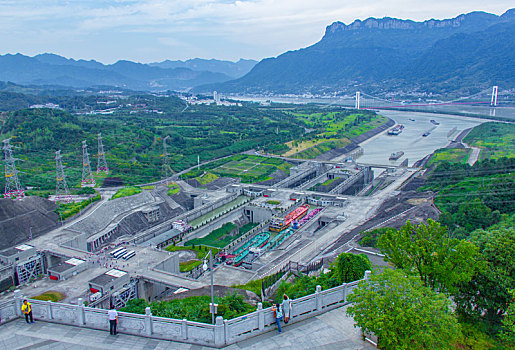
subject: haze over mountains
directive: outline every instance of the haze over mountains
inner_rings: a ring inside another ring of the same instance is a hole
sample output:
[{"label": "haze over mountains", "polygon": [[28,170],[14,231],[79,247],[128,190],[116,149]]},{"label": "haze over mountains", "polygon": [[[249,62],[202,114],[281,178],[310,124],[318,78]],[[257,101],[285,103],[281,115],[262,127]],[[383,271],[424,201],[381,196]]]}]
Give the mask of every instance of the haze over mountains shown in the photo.
[{"label": "haze over mountains", "polygon": [[275,58],[267,58],[258,63],[252,60],[240,60],[236,62],[196,59],[185,61],[167,61],[145,64],[121,60],[108,66],[96,61],[74,60],[51,54],[44,54],[30,57],[19,54],[0,56],[0,81],[9,81],[20,84],[55,85],[83,88],[94,86],[113,86],[134,90],[157,91],[169,90],[202,92],[247,93],[267,94],[272,93],[352,93],[358,89],[370,93],[419,91],[440,93],[455,92],[473,92],[496,84],[505,89],[515,88],[515,8],[499,16],[482,12],[474,12],[443,20],[429,20],[421,22],[391,18],[357,20],[348,25],[338,21],[328,26],[322,39],[313,45],[299,50],[287,52]]},{"label": "haze over mountains", "polygon": [[180,90],[187,90],[197,85],[228,81],[246,74],[258,62],[251,60],[241,60],[237,62],[197,59],[185,61],[166,61],[158,63],[144,64],[121,60],[108,66],[93,60],[88,61],[69,59],[53,54],[46,53],[30,57],[19,54],[13,55],[7,54],[0,57],[0,81],[9,81],[20,84],[49,85],[58,85],[79,88],[84,88],[94,86],[113,86],[136,90]]}]

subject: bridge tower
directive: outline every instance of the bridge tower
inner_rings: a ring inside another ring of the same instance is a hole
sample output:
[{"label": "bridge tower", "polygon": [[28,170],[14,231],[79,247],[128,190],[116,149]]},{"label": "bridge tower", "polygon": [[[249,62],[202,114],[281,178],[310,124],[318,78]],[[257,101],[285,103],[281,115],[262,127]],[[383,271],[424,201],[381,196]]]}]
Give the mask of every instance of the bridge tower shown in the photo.
[{"label": "bridge tower", "polygon": [[491,106],[495,107],[496,105],[497,107],[497,100],[498,90],[498,86],[493,86],[491,100]]},{"label": "bridge tower", "polygon": [[82,176],[81,187],[94,187],[96,184],[95,180],[91,171],[91,167],[87,148],[87,144],[86,141],[82,141],[82,161],[83,165]]},{"label": "bridge tower", "polygon": [[99,172],[103,172],[106,174],[110,173],[109,172],[109,171],[105,157],[102,140],[101,133],[99,133],[98,136],[98,151],[97,158],[98,156],[97,163],[97,174],[101,173]]},{"label": "bridge tower", "polygon": [[55,156],[56,164],[56,187],[55,202],[61,202],[68,203],[72,201],[70,194],[66,181],[64,172],[64,168],[62,164],[61,153],[60,155],[60,150],[56,152],[56,158]]},{"label": "bridge tower", "polygon": [[360,109],[360,91],[357,91],[355,97],[355,109]]},{"label": "bridge tower", "polygon": [[171,173],[171,169],[169,163],[166,140],[170,137],[168,136],[166,136],[163,140],[163,168],[167,186],[168,184],[168,179]]},{"label": "bridge tower", "polygon": [[13,157],[12,147],[10,144],[10,139],[4,139],[3,142],[3,148],[5,164],[5,185],[4,198],[8,198],[22,200],[25,196],[24,191],[20,183],[18,176],[19,171],[16,169],[15,162],[17,159]]}]

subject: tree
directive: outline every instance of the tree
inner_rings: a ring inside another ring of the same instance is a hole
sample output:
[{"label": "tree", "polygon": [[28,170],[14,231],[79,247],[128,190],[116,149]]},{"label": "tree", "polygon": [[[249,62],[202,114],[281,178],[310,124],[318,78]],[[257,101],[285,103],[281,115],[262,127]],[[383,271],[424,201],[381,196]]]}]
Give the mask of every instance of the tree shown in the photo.
[{"label": "tree", "polygon": [[405,276],[402,270],[394,270],[386,269],[381,273],[372,275],[369,280],[360,282],[357,288],[349,295],[348,300],[352,303],[347,310],[348,315],[353,317],[357,327],[359,327],[366,333],[372,332],[378,339],[378,348],[387,350],[392,349],[398,350],[407,349],[443,349],[450,348],[450,343],[457,340],[459,333],[459,326],[451,311],[451,302],[446,296],[424,286],[419,279],[413,276]]},{"label": "tree", "polygon": [[475,271],[475,258],[478,248],[468,241],[450,238],[447,228],[434,221],[429,219],[426,224],[422,223],[417,226],[412,225],[409,221],[398,230],[389,229],[381,235],[378,241],[378,245],[386,256],[386,260],[390,262],[396,267],[402,269],[409,274],[415,274],[420,278],[424,285],[433,289],[450,292],[455,291],[456,285],[470,280]]},{"label": "tree", "polygon": [[331,269],[332,277],[336,279],[338,284],[347,283],[358,280],[363,278],[365,271],[373,269],[368,257],[364,254],[360,254],[356,255],[351,253],[341,253],[334,262]]},{"label": "tree", "polygon": [[509,292],[512,298],[502,322],[503,329],[499,337],[509,345],[515,347],[515,288]]},{"label": "tree", "polygon": [[487,321],[492,331],[496,332],[509,305],[512,298],[510,291],[515,285],[515,227],[502,227],[488,231],[478,230],[472,234],[471,239],[479,248],[480,253],[476,265],[480,267],[470,281],[459,286],[459,290],[455,297],[458,309],[461,313],[474,318],[480,318]]}]

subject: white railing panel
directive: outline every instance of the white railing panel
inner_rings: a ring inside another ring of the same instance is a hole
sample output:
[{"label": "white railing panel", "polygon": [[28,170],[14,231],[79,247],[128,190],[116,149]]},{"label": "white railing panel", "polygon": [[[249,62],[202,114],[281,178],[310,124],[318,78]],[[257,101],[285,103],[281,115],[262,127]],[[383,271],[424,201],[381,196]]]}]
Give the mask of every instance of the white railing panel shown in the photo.
[{"label": "white railing panel", "polygon": [[[77,324],[77,306],[70,305],[58,303],[52,303],[52,320],[62,323],[67,324],[73,325]],[[39,304],[38,307],[41,307],[43,310],[47,306]]]},{"label": "white railing panel", "polygon": [[327,293],[323,293],[321,294],[323,307],[327,307],[338,303],[342,301],[343,299],[343,292],[341,289],[334,291],[328,291]]},{"label": "white railing panel", "polygon": [[16,318],[17,317],[16,312],[16,306],[13,299],[12,301],[4,302],[0,303],[0,323],[4,323],[11,320]]},{"label": "white railing panel", "polygon": [[297,302],[295,301],[293,302],[292,307],[293,316],[298,316],[315,311],[316,309],[316,300],[313,294],[309,299]]},{"label": "white railing panel", "polygon": [[227,341],[237,341],[242,340],[248,338],[251,333],[259,330],[259,325],[257,312],[246,316],[239,317],[234,319],[227,323],[228,330],[227,331]]},{"label": "white railing panel", "polygon": [[147,335],[145,332],[145,316],[141,315],[126,313],[122,313],[118,312],[118,321],[117,330],[121,332],[126,333],[137,335]]},{"label": "white railing panel", "polygon": [[85,326],[97,329],[109,330],[109,324],[107,310],[91,308],[85,308]]},{"label": "white railing panel", "polygon": [[188,336],[188,340],[195,342],[198,342],[202,344],[214,344],[214,327],[215,326],[196,322],[192,322],[188,321],[187,326],[188,327],[187,332]]},{"label": "white railing panel", "polygon": [[181,321],[173,319],[169,319],[160,317],[152,317],[152,325],[153,335],[164,338],[165,339],[178,340],[182,338],[182,330]]}]

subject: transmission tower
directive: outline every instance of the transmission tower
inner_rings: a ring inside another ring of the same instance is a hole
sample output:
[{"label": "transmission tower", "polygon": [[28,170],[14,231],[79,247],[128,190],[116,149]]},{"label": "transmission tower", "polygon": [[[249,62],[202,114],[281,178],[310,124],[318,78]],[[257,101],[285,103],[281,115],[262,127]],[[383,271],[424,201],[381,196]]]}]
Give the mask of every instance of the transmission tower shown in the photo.
[{"label": "transmission tower", "polygon": [[91,168],[89,159],[89,155],[87,149],[87,145],[86,141],[82,141],[82,161],[83,165],[82,176],[81,187],[94,187],[96,184],[95,180],[91,171]]},{"label": "transmission tower", "polygon": [[496,105],[497,107],[497,100],[498,90],[498,86],[493,86],[492,91],[491,102],[491,106],[495,107]]},{"label": "transmission tower", "polygon": [[357,91],[355,97],[355,109],[360,109],[360,93],[361,92]]},{"label": "transmission tower", "polygon": [[68,186],[67,186],[61,157],[60,150],[56,152],[56,158],[55,156],[56,164],[56,186],[55,203],[60,201],[66,203],[71,202],[72,199],[69,192]]},{"label": "transmission tower", "polygon": [[17,168],[16,170],[15,161],[19,159],[13,158],[12,147],[10,144],[10,139],[5,139],[7,140],[3,140],[3,147],[5,163],[5,186],[4,197],[7,198],[16,199],[20,200],[24,198],[25,194],[18,177],[18,172]]},{"label": "transmission tower", "polygon": [[166,136],[163,140],[163,168],[165,175],[166,183],[168,186],[168,179],[170,175],[171,171],[170,164],[169,166],[169,161],[167,151],[167,146],[166,141],[169,137],[170,136]]},{"label": "transmission tower", "polygon": [[98,152],[97,157],[98,155],[97,164],[97,175],[101,172],[105,172],[105,174],[109,174],[109,171],[105,157],[102,140],[101,133],[99,133],[98,136]]}]

